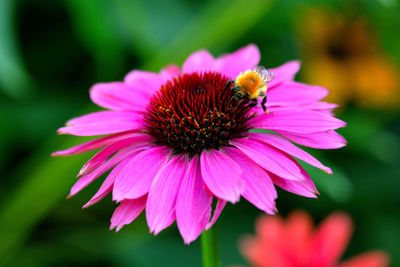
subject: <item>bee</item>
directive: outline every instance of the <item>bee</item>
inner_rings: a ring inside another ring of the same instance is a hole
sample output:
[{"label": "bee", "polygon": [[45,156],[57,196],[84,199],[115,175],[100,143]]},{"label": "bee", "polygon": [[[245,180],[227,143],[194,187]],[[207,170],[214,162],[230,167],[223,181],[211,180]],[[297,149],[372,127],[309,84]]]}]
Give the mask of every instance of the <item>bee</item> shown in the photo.
[{"label": "bee", "polygon": [[255,107],[258,103],[258,98],[263,97],[261,104],[263,111],[267,113],[266,107],[267,95],[266,96],[267,88],[267,83],[271,82],[274,78],[274,74],[262,66],[257,66],[253,69],[242,72],[237,76],[235,80],[228,80],[225,86],[226,91],[232,83],[233,85],[230,89],[234,91],[234,96],[229,100],[228,106],[234,97],[237,101],[244,99],[248,101],[250,107]]}]

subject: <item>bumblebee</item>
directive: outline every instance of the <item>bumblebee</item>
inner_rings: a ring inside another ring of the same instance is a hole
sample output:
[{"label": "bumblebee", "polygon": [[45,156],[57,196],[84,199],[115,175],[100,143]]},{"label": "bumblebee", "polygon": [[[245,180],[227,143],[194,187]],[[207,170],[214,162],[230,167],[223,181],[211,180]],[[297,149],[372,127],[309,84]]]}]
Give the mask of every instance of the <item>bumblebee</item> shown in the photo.
[{"label": "bumblebee", "polygon": [[[243,99],[248,101],[250,107],[255,107],[258,103],[258,98],[263,97],[261,105],[265,113],[267,112],[265,104],[266,104],[267,98],[266,94],[267,90],[267,83],[273,80],[274,74],[262,66],[256,66],[253,70],[249,70],[242,72],[237,76],[235,80],[228,80],[225,86],[226,91],[230,87],[230,89],[234,91],[234,96],[230,99],[229,103],[233,98],[239,101]],[[233,86],[231,87],[231,83]]]}]

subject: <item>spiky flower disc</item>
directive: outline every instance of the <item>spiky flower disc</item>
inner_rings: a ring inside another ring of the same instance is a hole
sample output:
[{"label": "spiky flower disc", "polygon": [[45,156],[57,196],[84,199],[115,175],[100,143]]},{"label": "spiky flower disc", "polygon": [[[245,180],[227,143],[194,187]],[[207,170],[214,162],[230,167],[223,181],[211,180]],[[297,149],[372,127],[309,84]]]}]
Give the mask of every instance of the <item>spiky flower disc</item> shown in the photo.
[{"label": "spiky flower disc", "polygon": [[233,97],[233,91],[224,89],[228,79],[220,74],[214,72],[200,73],[185,74],[177,77],[163,85],[159,91],[155,94],[151,100],[144,116],[144,120],[147,131],[156,141],[157,144],[169,146],[175,155],[186,154],[191,158],[195,155],[200,155],[204,150],[215,149],[219,150],[221,148],[229,145],[230,140],[243,137],[249,129],[248,121],[252,116],[248,114],[249,108],[244,100],[239,103]]}]

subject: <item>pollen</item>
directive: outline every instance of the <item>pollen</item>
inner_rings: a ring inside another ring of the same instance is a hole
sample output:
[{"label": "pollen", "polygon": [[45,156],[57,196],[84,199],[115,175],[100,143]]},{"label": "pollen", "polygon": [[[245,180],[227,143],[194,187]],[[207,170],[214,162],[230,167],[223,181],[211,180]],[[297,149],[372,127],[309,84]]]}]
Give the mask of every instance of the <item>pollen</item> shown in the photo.
[{"label": "pollen", "polygon": [[249,108],[246,101],[242,100],[238,100],[230,101],[234,93],[230,88],[224,89],[228,79],[219,73],[211,72],[201,74],[197,73],[185,74],[165,83],[153,97],[150,102],[144,115],[144,121],[146,126],[146,130],[154,139],[158,145],[165,145],[171,148],[175,154],[186,154],[190,157],[200,153],[204,150],[213,149],[219,149],[224,146],[228,146],[231,139],[244,137],[249,129],[248,121],[253,115],[249,113]]},{"label": "pollen", "polygon": [[235,83],[239,88],[241,88],[247,93],[251,96],[255,95],[260,87],[264,86],[264,82],[262,76],[258,73],[252,70],[248,70],[248,71],[238,74],[240,75],[236,78]]}]

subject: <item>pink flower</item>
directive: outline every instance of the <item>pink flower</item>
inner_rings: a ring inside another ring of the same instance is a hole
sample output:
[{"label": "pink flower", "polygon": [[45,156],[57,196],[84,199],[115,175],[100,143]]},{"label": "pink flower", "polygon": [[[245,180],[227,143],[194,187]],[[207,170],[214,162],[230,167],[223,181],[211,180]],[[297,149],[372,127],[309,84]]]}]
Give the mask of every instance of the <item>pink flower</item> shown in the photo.
[{"label": "pink flower", "polygon": [[313,229],[313,224],[312,219],[307,213],[300,211],[292,213],[285,222],[280,217],[263,216],[259,219],[256,225],[257,236],[245,238],[241,244],[241,250],[247,259],[253,266],[264,267],[370,267],[384,267],[388,266],[389,260],[385,252],[375,251],[362,254],[352,258],[340,264],[339,259],[343,253],[350,239],[352,231],[352,225],[351,220],[347,215],[340,213],[335,213],[326,218],[317,229]]},{"label": "pink flower", "polygon": [[[303,169],[292,157],[293,156],[330,174],[330,169],[289,141],[310,147],[324,149],[338,148],[345,145],[345,140],[333,130],[345,126],[344,122],[333,117],[332,110],[335,105],[319,101],[328,94],[327,89],[292,81],[299,68],[299,62],[293,61],[271,70],[275,75],[275,79],[269,83],[267,108],[270,113],[266,115],[259,105],[253,108],[249,107],[245,101],[230,100],[235,92],[224,88],[228,80],[234,78],[241,72],[253,68],[259,63],[260,53],[256,45],[249,45],[233,53],[214,58],[208,51],[202,50],[189,56],[181,68],[171,65],[157,73],[134,70],[125,77],[124,81],[96,84],[91,88],[90,93],[93,102],[109,110],[96,112],[70,120],[65,127],[58,129],[59,133],[81,136],[107,135],[94,140],[53,154],[59,156],[65,156],[103,148],[85,164],[79,173],[80,178],[71,190],[70,196],[76,194],[107,171],[111,171],[96,194],[84,207],[92,206],[112,191],[113,200],[120,203],[111,218],[111,228],[119,228],[130,223],[146,208],[146,217],[151,232],[158,233],[176,220],[180,232],[185,242],[189,243],[197,238],[203,229],[208,229],[215,223],[227,201],[235,204],[242,196],[260,209],[274,215],[276,194],[274,184],[288,191],[307,197],[315,197],[317,191],[311,179]],[[274,133],[255,133],[253,129],[268,129]],[[214,198],[218,201],[212,217],[211,205]]]}]

